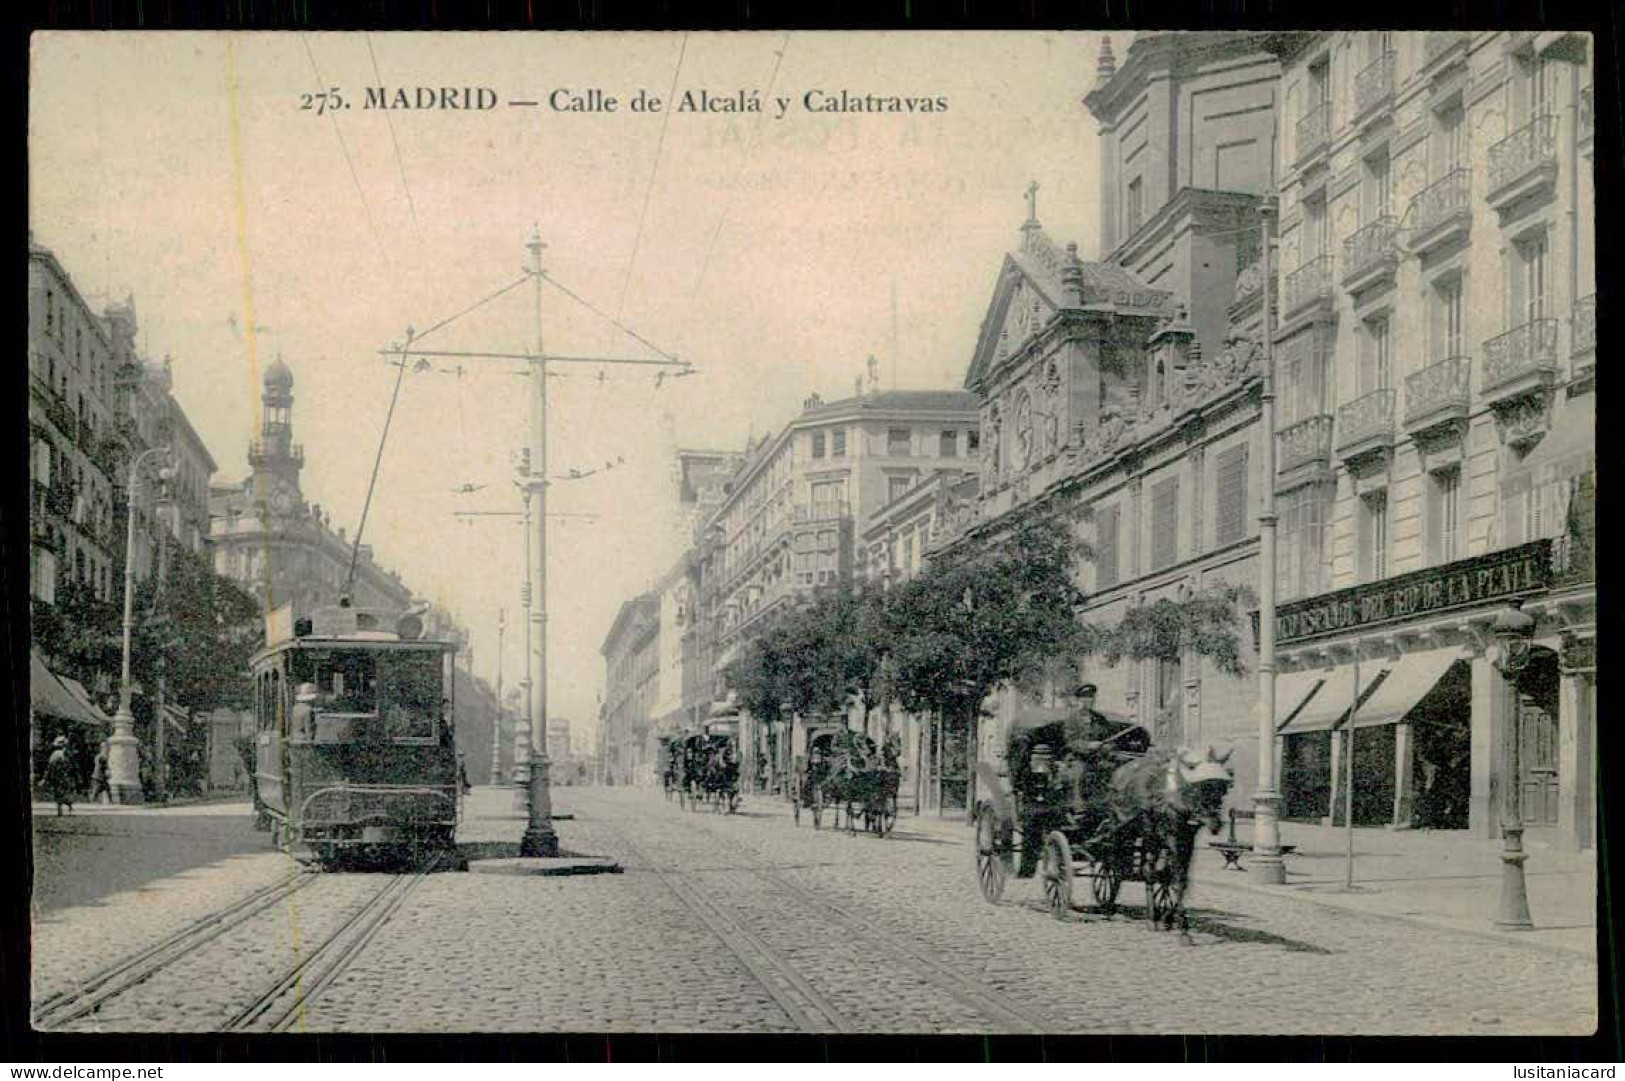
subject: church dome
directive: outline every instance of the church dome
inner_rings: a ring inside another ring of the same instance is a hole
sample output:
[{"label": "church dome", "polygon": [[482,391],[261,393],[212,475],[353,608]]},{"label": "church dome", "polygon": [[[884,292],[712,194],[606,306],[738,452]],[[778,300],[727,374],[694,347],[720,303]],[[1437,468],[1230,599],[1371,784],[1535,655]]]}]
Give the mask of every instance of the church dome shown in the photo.
[{"label": "church dome", "polygon": [[265,387],[283,390],[291,390],[293,383],[293,374],[286,364],[278,357],[265,370],[263,380]]}]

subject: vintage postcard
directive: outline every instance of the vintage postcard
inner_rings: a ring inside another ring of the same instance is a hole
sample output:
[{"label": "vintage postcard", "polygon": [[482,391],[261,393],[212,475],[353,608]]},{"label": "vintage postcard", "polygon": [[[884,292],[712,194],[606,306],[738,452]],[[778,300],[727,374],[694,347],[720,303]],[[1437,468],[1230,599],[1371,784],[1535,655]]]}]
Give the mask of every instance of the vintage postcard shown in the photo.
[{"label": "vintage postcard", "polygon": [[1591,1034],[1597,1027],[1594,50],[1588,33],[1482,28],[1427,32],[39,33],[32,37],[28,182],[33,1026],[43,1032]]}]

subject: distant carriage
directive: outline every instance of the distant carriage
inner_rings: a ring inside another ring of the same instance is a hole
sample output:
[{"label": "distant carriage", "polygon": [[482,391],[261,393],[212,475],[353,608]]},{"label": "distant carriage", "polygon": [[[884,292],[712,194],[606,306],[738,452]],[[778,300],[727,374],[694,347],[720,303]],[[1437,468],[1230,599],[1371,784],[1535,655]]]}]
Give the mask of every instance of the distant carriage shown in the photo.
[{"label": "distant carriage", "polygon": [[661,779],[663,793],[668,801],[674,798],[680,798],[683,780],[681,746],[677,737],[669,736],[657,737],[657,766]]},{"label": "distant carriage", "polygon": [[674,742],[675,767],[671,777],[684,805],[692,811],[706,805],[719,813],[736,811],[739,804],[739,759],[737,735],[727,723],[712,723],[705,732],[692,733]]},{"label": "distant carriage", "polygon": [[791,790],[794,820],[799,825],[804,807],[808,812],[815,829],[821,828],[824,808],[834,808],[834,827],[839,829],[843,810],[848,831],[856,834],[860,821],[863,829],[877,836],[889,835],[897,821],[897,800],[901,773],[894,744],[878,747],[872,739],[836,723],[813,727],[808,733],[807,752],[795,761]]},{"label": "distant carriage", "polygon": [[453,851],[461,790],[452,721],[454,643],[422,639],[417,616],[341,606],[316,610],[310,619],[293,623],[285,610],[272,619],[268,645],[250,660],[255,690],[255,809],[258,820],[269,825],[276,847],[329,866],[361,859],[411,860]]},{"label": "distant carriage", "polygon": [[996,904],[1013,869],[1017,878],[1040,877],[1046,908],[1059,920],[1071,914],[1074,880],[1087,876],[1095,906],[1108,915],[1115,913],[1123,881],[1145,883],[1147,920],[1156,927],[1184,926],[1184,898],[1196,830],[1202,826],[1217,831],[1219,808],[1231,782],[1224,756],[1197,757],[1184,750],[1153,749],[1148,732],[1125,719],[1093,711],[1032,716],[1011,727],[1003,769],[985,762],[977,768],[979,794],[975,817],[978,884],[985,899]]}]

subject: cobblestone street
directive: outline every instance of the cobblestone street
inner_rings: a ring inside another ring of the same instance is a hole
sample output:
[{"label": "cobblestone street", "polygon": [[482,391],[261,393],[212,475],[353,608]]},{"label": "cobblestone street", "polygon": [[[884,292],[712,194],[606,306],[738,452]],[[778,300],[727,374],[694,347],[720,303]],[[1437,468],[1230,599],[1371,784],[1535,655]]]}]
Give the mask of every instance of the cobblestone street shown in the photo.
[{"label": "cobblestone street", "polygon": [[[38,1026],[103,1032],[273,1027],[314,1031],[1102,1032],[1583,1034],[1596,1027],[1595,964],[1584,958],[1198,881],[1190,897],[1194,947],[1137,920],[1141,887],[1124,886],[1125,913],[1109,921],[1082,907],[1063,923],[1044,911],[1037,882],[1012,880],[1001,905],[987,905],[977,891],[968,835],[905,816],[886,840],[793,824],[787,804],[748,797],[735,815],[685,811],[648,789],[557,788],[560,839],[569,853],[614,858],[625,873],[570,878],[473,874],[300,876],[295,863],[270,851],[234,854],[82,904],[35,909],[35,1006]],[[50,877],[74,874],[71,828],[52,822],[54,860],[40,868],[39,896],[73,896]],[[485,841],[508,809],[511,793],[476,789],[464,833]],[[121,831],[172,829],[206,818],[119,815]],[[163,950],[108,978],[110,968],[156,946]],[[198,941],[172,945],[188,928]],[[238,917],[210,920],[235,904]]]}]

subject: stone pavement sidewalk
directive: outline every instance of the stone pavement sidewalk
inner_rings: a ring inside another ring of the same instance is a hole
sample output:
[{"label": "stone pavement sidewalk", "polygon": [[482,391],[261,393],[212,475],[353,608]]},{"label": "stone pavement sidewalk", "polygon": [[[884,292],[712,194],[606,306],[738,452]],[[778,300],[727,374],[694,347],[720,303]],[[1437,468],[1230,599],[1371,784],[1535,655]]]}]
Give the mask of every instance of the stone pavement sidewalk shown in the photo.
[{"label": "stone pavement sidewalk", "polygon": [[[1497,931],[1493,926],[1501,887],[1500,840],[1471,837],[1460,831],[1394,831],[1383,829],[1355,829],[1354,892],[1344,892],[1346,839],[1344,829],[1287,822],[1282,824],[1282,844],[1297,846],[1286,859],[1287,886],[1260,885],[1248,874],[1224,869],[1222,857],[1204,842],[1219,839],[1202,834],[1192,873],[1196,883],[1293,898],[1305,903],[1487,936],[1497,940],[1595,958],[1597,942],[1597,887],[1595,851],[1563,851],[1526,836],[1526,880],[1534,931]],[[975,836],[962,812],[913,814],[903,811],[896,829],[972,844]],[[753,809],[778,803],[770,797],[751,797]],[[1251,836],[1240,830],[1238,839],[1247,843]]]}]

